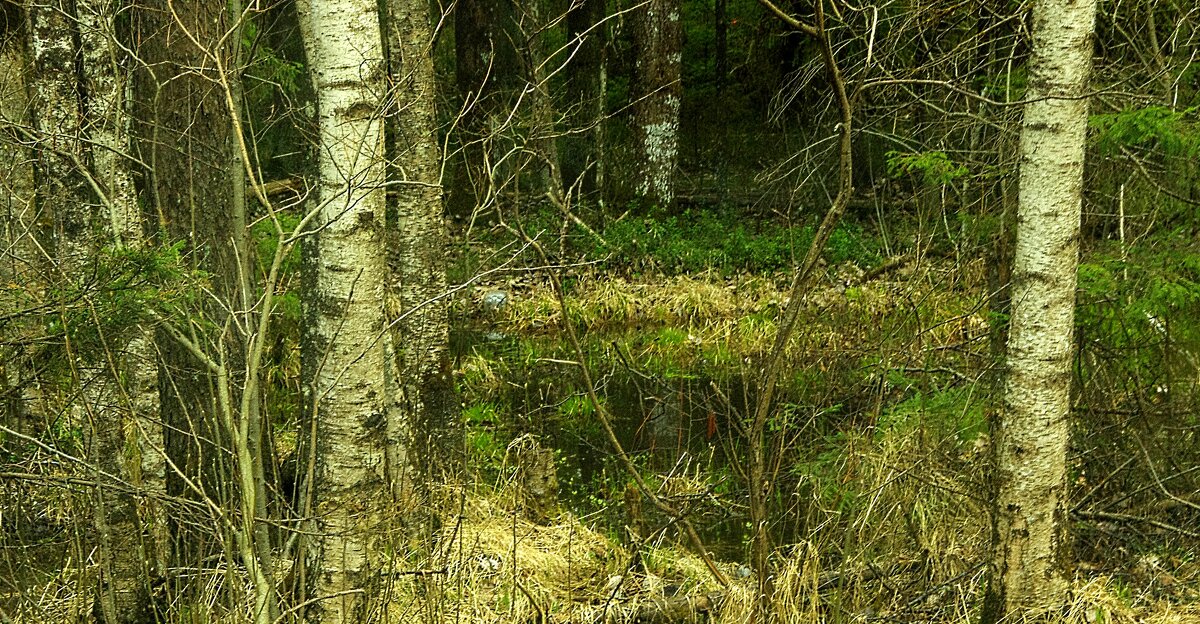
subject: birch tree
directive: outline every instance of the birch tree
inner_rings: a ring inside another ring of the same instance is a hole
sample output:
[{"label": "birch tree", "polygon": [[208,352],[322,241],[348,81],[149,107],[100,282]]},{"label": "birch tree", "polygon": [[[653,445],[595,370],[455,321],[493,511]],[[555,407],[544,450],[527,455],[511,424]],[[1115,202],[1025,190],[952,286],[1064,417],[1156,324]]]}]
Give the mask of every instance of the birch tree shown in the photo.
[{"label": "birch tree", "polygon": [[650,0],[635,18],[635,35],[637,42],[636,71],[638,86],[634,110],[639,162],[636,168],[636,192],[647,201],[668,207],[674,199],[674,175],[678,160],[680,111],[682,91],[681,78],[682,67],[680,9],[680,0]]},{"label": "birch tree", "polygon": [[1065,565],[1068,554],[1066,454],[1068,445],[1075,292],[1078,261],[1084,154],[1088,111],[1086,95],[1091,65],[1095,4],[1093,0],[1038,0],[1033,7],[1033,51],[1021,137],[1020,186],[1012,292],[1012,310],[1003,411],[994,434],[997,491],[993,521],[994,538],[988,594],[985,599],[983,622],[996,622],[1008,615],[1044,615],[1064,605],[1068,586]]},{"label": "birch tree", "polygon": [[[128,157],[129,119],[126,71],[116,38],[117,3],[85,2],[60,5],[28,5],[28,30],[34,67],[30,82],[35,104],[47,114],[36,116],[37,192],[42,213],[54,215],[52,264],[68,289],[82,289],[101,247],[119,249],[141,242],[141,224]],[[65,344],[80,391],[74,410],[83,422],[88,444],[88,460],[95,473],[91,510],[100,568],[98,608],[103,622],[136,621],[147,597],[150,577],[163,574],[167,544],[165,520],[150,496],[139,506],[129,494],[117,491],[112,476],[144,487],[152,496],[164,493],[161,428],[150,417],[157,409],[153,367],[147,337],[139,328],[124,345],[118,336],[106,336],[105,320],[94,313],[88,322],[95,323],[101,343],[94,351],[81,353],[69,341]],[[126,460],[127,448],[139,450]],[[145,526],[147,539],[139,539]]]},{"label": "birch tree", "polygon": [[443,217],[440,152],[436,134],[436,86],[433,63],[429,3],[423,0],[390,0],[387,4],[388,60],[391,85],[390,137],[391,176],[397,182],[395,207],[389,210],[388,241],[392,313],[398,320],[390,337],[398,369],[391,388],[396,405],[387,418],[390,479],[402,502],[411,504],[416,465],[432,470],[443,465],[436,450],[456,447],[440,439],[450,432],[451,385],[448,369],[448,311],[443,295],[446,290],[445,262],[447,239]]},{"label": "birch tree", "polygon": [[371,562],[383,499],[387,493],[384,471],[387,403],[384,304],[386,281],[384,128],[379,108],[385,91],[385,67],[377,3],[360,0],[302,0],[296,7],[317,100],[319,139],[316,230],[305,257],[307,330],[302,347],[315,433],[315,483],[310,485],[313,542],[310,558],[312,596],[319,601],[306,614],[311,622],[356,622],[364,619],[371,577],[378,578],[378,570]]}]

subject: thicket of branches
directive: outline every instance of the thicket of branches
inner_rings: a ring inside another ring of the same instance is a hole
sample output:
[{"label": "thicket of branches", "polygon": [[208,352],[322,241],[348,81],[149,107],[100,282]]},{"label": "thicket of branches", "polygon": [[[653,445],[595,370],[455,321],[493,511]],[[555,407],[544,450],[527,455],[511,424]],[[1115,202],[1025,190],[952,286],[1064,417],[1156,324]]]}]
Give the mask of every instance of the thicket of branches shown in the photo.
[{"label": "thicket of branches", "polygon": [[[989,538],[989,424],[999,416],[1017,214],[1021,111],[1029,99],[1030,5],[1016,2],[848,2],[527,0],[372,3],[379,51],[339,81],[317,71],[309,11],[351,3],[48,2],[0,3],[0,527],[0,621],[330,621],[344,607],[349,621],[509,617],[603,618],[666,538],[677,539],[695,601],[633,608],[629,617],[818,618],[964,618],[981,593]],[[1194,208],[1200,203],[1200,13],[1185,2],[1099,2],[1091,89],[1071,399],[1070,499],[1073,557],[1082,572],[1101,572],[1181,602],[1195,599],[1196,423],[1200,288]],[[495,579],[492,557],[518,557],[518,526],[533,536],[558,510],[552,491],[559,480],[581,490],[563,499],[630,558],[576,569],[568,553],[562,579],[505,568],[508,586]],[[366,402],[336,431],[323,418],[361,375]],[[338,550],[366,558],[348,581],[329,582]],[[474,516],[508,518],[506,546],[494,545]],[[336,256],[354,234],[372,239],[372,256]],[[356,104],[338,107],[327,92],[359,80]],[[365,449],[336,474],[333,447]],[[353,122],[366,130],[340,143],[329,131]],[[465,600],[486,585],[500,606]],[[648,432],[666,421],[674,446]],[[355,305],[369,317],[355,335]]]}]

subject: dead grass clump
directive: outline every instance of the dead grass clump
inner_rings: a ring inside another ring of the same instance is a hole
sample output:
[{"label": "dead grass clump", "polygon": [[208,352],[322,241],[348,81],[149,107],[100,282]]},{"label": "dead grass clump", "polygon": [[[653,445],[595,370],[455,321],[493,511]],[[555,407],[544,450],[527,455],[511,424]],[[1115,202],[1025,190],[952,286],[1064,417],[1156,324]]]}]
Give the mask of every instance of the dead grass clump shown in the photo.
[{"label": "dead grass clump", "polygon": [[[699,324],[746,315],[782,298],[779,292],[769,281],[759,278],[746,278],[735,281],[728,281],[712,275],[663,277],[647,283],[634,283],[623,278],[603,279],[583,277],[572,287],[567,299],[568,313],[573,320],[591,329],[642,323],[650,324],[681,323]],[[547,284],[532,288],[505,310],[505,321],[510,329],[520,332],[556,326],[562,320],[559,306]]]},{"label": "dead grass clump", "polygon": [[437,542],[437,554],[448,577],[439,584],[437,595],[431,595],[429,582],[417,577],[402,580],[395,589],[397,605],[436,601],[439,611],[447,615],[446,621],[467,622],[511,622],[534,621],[539,614],[571,610],[576,603],[598,600],[607,578],[625,556],[621,547],[587,527],[571,514],[562,514],[547,524],[536,524],[523,518],[515,506],[512,492],[502,487],[498,491],[474,492],[449,509],[462,512],[445,520]]}]

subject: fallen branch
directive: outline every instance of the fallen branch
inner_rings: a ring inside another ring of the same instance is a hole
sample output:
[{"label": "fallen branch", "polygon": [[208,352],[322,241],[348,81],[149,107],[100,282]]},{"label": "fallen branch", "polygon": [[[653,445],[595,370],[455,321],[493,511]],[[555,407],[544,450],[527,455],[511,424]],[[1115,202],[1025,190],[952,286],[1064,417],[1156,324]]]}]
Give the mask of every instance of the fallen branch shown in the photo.
[{"label": "fallen branch", "polygon": [[1145,524],[1192,538],[1200,538],[1200,533],[1182,528],[1171,524],[1148,518],[1127,514],[1111,512],[1100,512],[1078,511],[1072,515],[1085,520],[1103,520],[1121,523],[1136,523]]}]

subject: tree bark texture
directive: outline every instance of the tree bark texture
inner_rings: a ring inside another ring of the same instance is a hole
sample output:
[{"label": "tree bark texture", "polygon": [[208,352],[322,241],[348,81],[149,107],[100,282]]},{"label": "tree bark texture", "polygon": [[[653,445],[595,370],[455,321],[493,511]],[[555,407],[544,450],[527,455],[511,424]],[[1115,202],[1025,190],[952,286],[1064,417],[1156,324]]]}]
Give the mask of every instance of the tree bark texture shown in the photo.
[{"label": "tree bark texture", "polygon": [[[45,112],[34,116],[37,132],[37,192],[43,214],[53,214],[54,271],[64,283],[80,284],[90,275],[85,263],[103,246],[122,247],[124,242],[140,239],[141,228],[127,153],[129,114],[127,106],[125,71],[120,62],[114,25],[118,7],[110,3],[77,2],[58,5],[29,4],[27,8],[29,39],[34,65],[30,81],[36,104]],[[128,492],[121,492],[108,475],[148,487],[150,493],[162,493],[161,472],[156,470],[155,455],[134,454],[134,459],[126,460],[126,449],[161,446],[161,430],[149,421],[157,406],[147,390],[153,387],[153,367],[145,364],[149,352],[144,337],[125,343],[98,326],[102,344],[80,353],[77,345],[66,344],[81,393],[78,407],[88,445],[88,463],[96,471],[91,510],[100,567],[98,607],[104,622],[129,622],[139,619],[147,597],[149,576],[158,572],[163,541],[162,516],[152,510],[142,518],[148,522],[146,539],[141,539],[138,504]]]},{"label": "tree bark texture", "polygon": [[997,496],[994,514],[994,547],[991,563],[991,581],[984,607],[984,622],[994,622],[1007,615],[1040,616],[1063,607],[1068,587],[1065,565],[1068,555],[1066,454],[1068,445],[1073,327],[1087,115],[1087,91],[1090,76],[1095,6],[1093,0],[1038,0],[1033,9],[1033,54],[1021,138],[1020,184],[1012,291],[1012,309],[1003,410],[994,434]]},{"label": "tree bark texture", "polygon": [[674,198],[674,176],[678,161],[680,111],[681,105],[682,37],[679,0],[650,0],[635,18],[637,97],[634,110],[639,162],[636,192],[646,201],[663,207],[671,206]]},{"label": "tree bark texture", "polygon": [[390,95],[391,178],[397,182],[394,207],[389,208],[387,233],[390,273],[389,319],[399,319],[389,337],[396,366],[390,394],[397,401],[388,418],[388,461],[393,489],[402,502],[411,502],[418,471],[436,472],[447,468],[445,458],[460,445],[453,443],[452,388],[449,373],[447,287],[445,274],[447,237],[443,215],[440,150],[437,141],[436,86],[432,54],[433,37],[428,4],[425,0],[388,0],[388,40]]},{"label": "tree bark texture", "polygon": [[62,0],[48,2],[30,2],[25,6],[32,73],[28,84],[33,114],[33,125],[37,133],[35,179],[38,203],[44,214],[53,215],[55,231],[48,237],[57,259],[78,267],[87,255],[93,225],[86,179],[81,168],[76,165],[83,157],[83,114],[79,91],[79,76],[77,71],[73,3]]},{"label": "tree bark texture", "polygon": [[568,45],[578,46],[570,62],[573,67],[567,72],[566,115],[569,124],[568,133],[562,138],[562,183],[568,190],[578,184],[578,192],[582,197],[595,199],[599,189],[602,120],[604,116],[604,105],[602,83],[606,7],[604,0],[581,0],[572,3],[567,15]]},{"label": "tree bark texture", "polygon": [[363,0],[302,0],[298,5],[299,20],[317,99],[319,143],[316,231],[305,258],[307,292],[304,300],[307,325],[303,346],[307,384],[316,425],[315,524],[310,553],[311,597],[322,599],[306,613],[310,622],[362,622],[378,570],[371,559],[379,553],[381,504],[387,497],[385,461],[388,407],[385,307],[386,271],[384,127],[380,109],[386,86],[386,70],[377,3]]},{"label": "tree bark texture", "polygon": [[[90,162],[95,179],[105,195],[101,201],[111,241],[116,247],[141,246],[145,240],[143,220],[136,194],[131,163],[127,155],[131,147],[131,113],[129,60],[118,44],[117,24],[119,4],[87,0],[77,2],[80,50],[83,72],[83,91],[86,95],[85,135],[91,139]],[[120,390],[124,415],[118,427],[105,426],[105,436],[116,438],[107,442],[114,454],[111,460],[121,466],[120,474],[147,494],[138,501],[137,516],[142,528],[142,538],[135,548],[121,550],[117,557],[135,557],[140,564],[138,572],[143,580],[165,574],[170,548],[166,516],[161,504],[165,492],[165,468],[162,423],[158,418],[159,402],[151,334],[138,328],[112,365],[120,365],[121,371],[112,371],[114,378],[127,380]],[[119,533],[131,536],[140,533],[120,525],[112,527]],[[130,447],[137,450],[124,462],[119,461]]]},{"label": "tree bark texture", "polygon": [[[147,0],[137,5],[133,15],[140,69],[135,77],[137,156],[148,166],[143,179],[144,204],[164,243],[183,241],[191,265],[211,275],[212,296],[203,298],[189,315],[204,320],[183,329],[208,353],[237,372],[243,359],[239,336],[224,331],[232,312],[244,309],[245,280],[249,266],[240,162],[235,157],[230,113],[212,55],[232,58],[230,40],[221,41],[229,23],[226,3],[209,0]],[[204,496],[232,508],[233,490],[216,397],[216,377],[171,335],[161,330],[154,339],[159,358],[160,413],[165,427],[164,443],[168,455],[183,474],[167,473],[167,489],[172,495],[201,496],[186,485],[185,479],[204,490]],[[192,566],[199,557],[210,555],[212,542],[192,532],[175,531],[175,555],[179,562]],[[175,528],[212,526],[211,518],[174,516]],[[234,391],[241,386],[240,376],[233,375]]]},{"label": "tree bark texture", "polygon": [[83,133],[91,139],[90,164],[105,195],[101,208],[108,216],[106,223],[113,242],[118,246],[142,239],[143,231],[130,162],[127,155],[130,145],[131,114],[128,95],[130,86],[128,60],[118,45],[116,22],[119,4],[94,0],[76,0],[83,85],[82,92],[86,95]]}]

